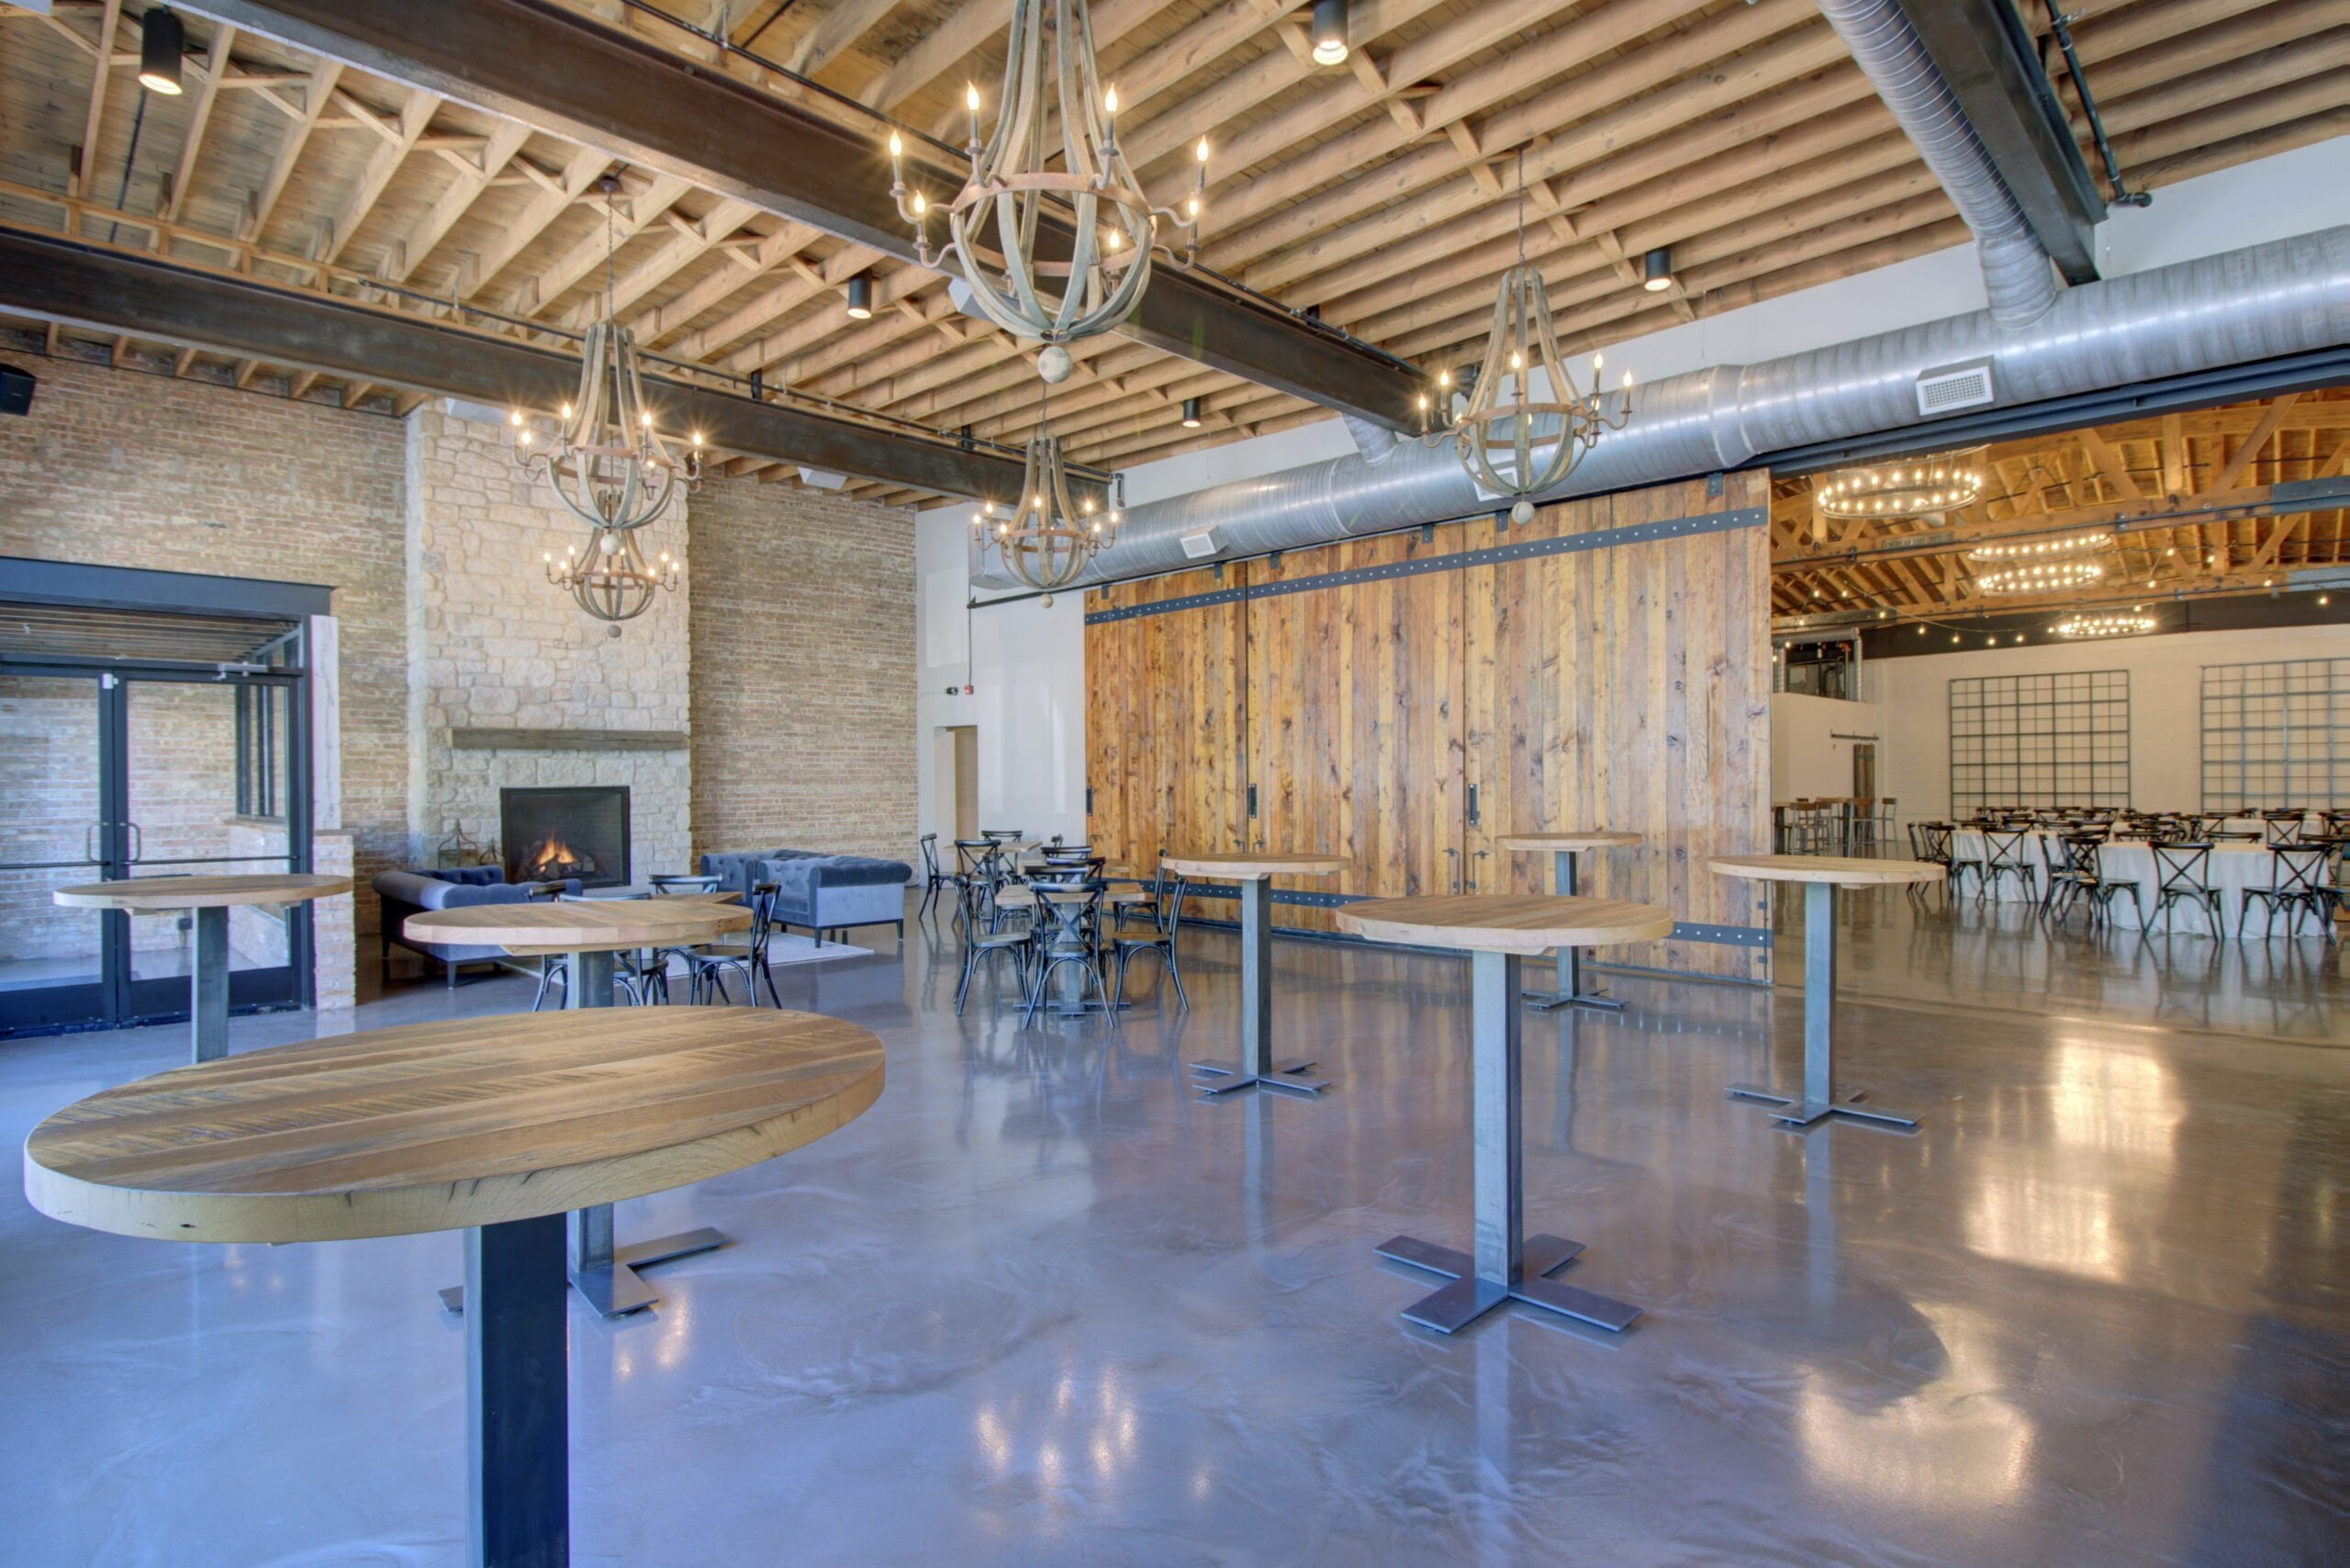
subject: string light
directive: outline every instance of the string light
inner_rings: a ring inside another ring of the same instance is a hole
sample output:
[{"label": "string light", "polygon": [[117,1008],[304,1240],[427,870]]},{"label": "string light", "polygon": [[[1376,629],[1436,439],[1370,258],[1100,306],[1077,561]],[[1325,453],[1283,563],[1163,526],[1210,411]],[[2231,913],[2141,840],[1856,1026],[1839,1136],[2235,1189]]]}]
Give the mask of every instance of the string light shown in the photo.
[{"label": "string light", "polygon": [[1814,507],[1824,516],[1847,520],[1912,516],[1963,509],[1981,499],[1983,480],[1978,451],[1889,465],[1842,469],[1813,491]]}]

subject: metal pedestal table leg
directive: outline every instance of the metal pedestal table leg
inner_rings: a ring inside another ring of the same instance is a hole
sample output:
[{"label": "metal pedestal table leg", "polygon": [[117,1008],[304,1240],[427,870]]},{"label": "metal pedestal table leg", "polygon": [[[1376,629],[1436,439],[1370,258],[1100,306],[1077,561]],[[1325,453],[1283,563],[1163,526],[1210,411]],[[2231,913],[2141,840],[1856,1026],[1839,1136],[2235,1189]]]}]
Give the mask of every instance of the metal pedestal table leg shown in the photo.
[{"label": "metal pedestal table leg", "polygon": [[[1621,1012],[1625,1004],[1596,991],[1585,991],[1581,981],[1579,948],[1562,947],[1556,950],[1556,990],[1555,993],[1526,992],[1526,999],[1538,1011],[1550,1011],[1571,1005]],[[1577,897],[1577,860],[1575,852],[1560,850],[1554,853],[1554,890],[1561,897]]]},{"label": "metal pedestal table leg", "polygon": [[[727,1245],[731,1238],[712,1226],[621,1247],[614,1246],[612,1206],[601,1204],[569,1215],[569,1280],[603,1316],[618,1316],[653,1306],[660,1298],[634,1270]],[[614,954],[604,951],[571,954],[572,975],[565,997],[566,1009],[611,1007],[615,969]],[[466,1296],[461,1288],[451,1287],[439,1293],[447,1310],[463,1312]]]},{"label": "metal pedestal table leg", "polygon": [[226,1055],[229,994],[229,907],[215,905],[198,907],[193,911],[195,945],[191,972],[191,1060],[202,1063]]},{"label": "metal pedestal table leg", "polygon": [[1833,1092],[1832,1041],[1837,968],[1837,913],[1839,888],[1830,882],[1806,883],[1805,1025],[1804,1084],[1799,1098],[1758,1085],[1734,1084],[1727,1092],[1732,1097],[1756,1100],[1789,1107],[1771,1114],[1781,1126],[1798,1130],[1832,1116],[1844,1116],[1874,1125],[1914,1130],[1918,1119],[1903,1114],[1861,1103],[1863,1091],[1838,1101]]},{"label": "metal pedestal table leg", "polygon": [[564,1290],[563,1215],[549,1215],[471,1228],[464,1236],[465,1287],[475,1305],[465,1325],[468,1398],[470,1562],[477,1568],[563,1568],[568,1558],[567,1354]]},{"label": "metal pedestal table leg", "polygon": [[1240,905],[1241,990],[1241,1058],[1237,1063],[1195,1062],[1192,1070],[1220,1080],[1201,1086],[1210,1095],[1225,1094],[1254,1084],[1312,1094],[1329,1087],[1328,1081],[1305,1077],[1316,1064],[1313,1059],[1294,1060],[1276,1067],[1271,1055],[1271,1007],[1269,975],[1271,967],[1270,889],[1266,878],[1250,878],[1238,882]]},{"label": "metal pedestal table leg", "polygon": [[1472,1101],[1474,1251],[1468,1253],[1405,1236],[1394,1237],[1378,1247],[1379,1255],[1449,1276],[1454,1280],[1404,1310],[1407,1320],[1449,1335],[1507,1300],[1518,1300],[1617,1332],[1639,1317],[1639,1308],[1544,1277],[1582,1252],[1583,1244],[1550,1235],[1524,1236],[1523,1226],[1522,1143],[1519,1113],[1521,1067],[1520,959],[1516,955],[1480,951],[1472,955]]}]

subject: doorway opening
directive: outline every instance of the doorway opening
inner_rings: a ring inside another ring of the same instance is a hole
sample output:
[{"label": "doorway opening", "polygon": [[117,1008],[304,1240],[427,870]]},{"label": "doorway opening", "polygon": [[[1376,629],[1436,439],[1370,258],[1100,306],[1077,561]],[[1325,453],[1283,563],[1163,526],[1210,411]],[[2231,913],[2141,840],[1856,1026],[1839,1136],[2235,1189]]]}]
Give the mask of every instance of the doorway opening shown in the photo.
[{"label": "doorway opening", "polygon": [[976,725],[940,726],[934,733],[933,820],[951,827],[950,838],[968,840],[979,837],[978,744]]}]

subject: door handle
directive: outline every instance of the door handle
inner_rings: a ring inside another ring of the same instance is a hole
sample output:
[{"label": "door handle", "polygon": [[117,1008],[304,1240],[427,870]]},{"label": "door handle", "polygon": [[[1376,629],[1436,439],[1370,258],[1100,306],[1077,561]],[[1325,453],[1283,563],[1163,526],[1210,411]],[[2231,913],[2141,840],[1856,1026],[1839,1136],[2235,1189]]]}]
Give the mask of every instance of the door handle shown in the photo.
[{"label": "door handle", "polygon": [[123,824],[132,834],[129,858],[135,863],[143,858],[143,832],[137,823],[127,823]]},{"label": "door handle", "polygon": [[1459,860],[1460,851],[1456,848],[1448,847],[1442,852],[1453,861],[1450,878],[1450,891],[1457,894],[1462,890],[1460,868]]},{"label": "door handle", "polygon": [[99,862],[100,857],[95,846],[95,839],[104,825],[98,822],[93,822],[85,826],[84,846],[84,861],[95,865]]},{"label": "door handle", "polygon": [[1478,889],[1475,862],[1488,857],[1489,852],[1482,849],[1473,853],[1471,863],[1471,875],[1467,880],[1466,890],[1475,892]]},{"label": "door handle", "polygon": [[1466,790],[1466,818],[1468,824],[1473,826],[1480,825],[1480,792],[1478,784],[1470,783]]}]

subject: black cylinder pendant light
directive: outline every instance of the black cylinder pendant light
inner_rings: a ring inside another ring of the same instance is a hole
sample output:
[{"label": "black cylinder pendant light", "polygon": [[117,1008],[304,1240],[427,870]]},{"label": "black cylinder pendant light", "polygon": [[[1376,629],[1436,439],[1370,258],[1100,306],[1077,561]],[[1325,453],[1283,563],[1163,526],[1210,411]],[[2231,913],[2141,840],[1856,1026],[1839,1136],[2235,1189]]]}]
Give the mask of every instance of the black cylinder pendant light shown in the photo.
[{"label": "black cylinder pendant light", "polygon": [[139,80],[143,88],[167,95],[179,95],[183,93],[182,59],[185,44],[185,26],[173,11],[160,6],[148,10],[143,19]]},{"label": "black cylinder pendant light", "polygon": [[1344,63],[1348,55],[1347,0],[1315,0],[1312,12],[1311,33],[1311,54],[1315,62],[1327,67]]},{"label": "black cylinder pendant light", "polygon": [[1643,261],[1643,288],[1650,292],[1662,292],[1671,287],[1674,281],[1672,270],[1671,247],[1659,247],[1646,252]]},{"label": "black cylinder pendant light", "polygon": [[873,315],[872,294],[872,281],[870,274],[858,274],[848,280],[846,313],[853,320],[869,320]]},{"label": "black cylinder pendant light", "polygon": [[1196,429],[1202,426],[1202,398],[1195,397],[1184,398],[1182,405],[1181,426],[1186,429]]}]

